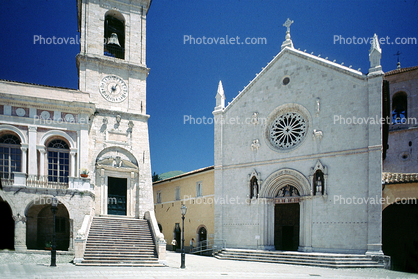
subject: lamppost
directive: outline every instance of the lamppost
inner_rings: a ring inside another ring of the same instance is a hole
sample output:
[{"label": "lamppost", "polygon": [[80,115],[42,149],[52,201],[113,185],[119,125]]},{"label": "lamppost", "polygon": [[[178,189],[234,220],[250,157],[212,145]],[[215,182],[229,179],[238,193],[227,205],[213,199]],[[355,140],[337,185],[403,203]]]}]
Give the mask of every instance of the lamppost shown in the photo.
[{"label": "lamppost", "polygon": [[182,221],[183,225],[182,236],[182,244],[181,261],[181,267],[179,268],[185,268],[185,257],[184,240],[184,236],[185,232],[184,227],[184,223],[185,215],[187,211],[187,207],[183,204],[183,206],[181,208]]},{"label": "lamppost", "polygon": [[55,233],[55,214],[57,211],[58,201],[56,197],[52,197],[51,206],[51,210],[53,214],[53,228],[51,254],[51,267],[55,267],[56,265],[56,252]]}]

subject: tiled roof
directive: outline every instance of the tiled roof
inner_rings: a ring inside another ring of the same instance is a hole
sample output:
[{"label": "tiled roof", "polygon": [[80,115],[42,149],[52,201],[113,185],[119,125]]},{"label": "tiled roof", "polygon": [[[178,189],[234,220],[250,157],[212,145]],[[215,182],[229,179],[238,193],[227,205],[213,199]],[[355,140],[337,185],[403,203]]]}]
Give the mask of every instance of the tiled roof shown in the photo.
[{"label": "tiled roof", "polygon": [[410,71],[418,69],[418,66],[412,66],[414,67],[401,68],[390,71],[386,73],[385,72],[385,76],[388,76],[397,74]]},{"label": "tiled roof", "polygon": [[382,173],[382,184],[388,184],[405,183],[418,182],[418,173],[395,173],[386,172]]},{"label": "tiled roof", "polygon": [[153,185],[168,181],[175,180],[173,179],[178,179],[183,177],[195,174],[206,171],[214,169],[214,166],[210,166],[208,167],[207,167],[195,170],[185,173],[172,177],[166,179],[153,182]]}]

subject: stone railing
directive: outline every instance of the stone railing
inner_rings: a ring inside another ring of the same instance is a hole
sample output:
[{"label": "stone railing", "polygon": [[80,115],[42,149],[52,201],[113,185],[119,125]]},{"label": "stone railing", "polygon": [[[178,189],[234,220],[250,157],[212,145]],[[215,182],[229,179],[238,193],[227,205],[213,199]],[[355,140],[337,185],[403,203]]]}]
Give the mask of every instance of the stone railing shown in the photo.
[{"label": "stone railing", "polygon": [[75,252],[74,263],[81,263],[83,260],[85,250],[86,246],[86,243],[92,220],[95,214],[94,208],[92,208],[90,212],[90,215],[85,215],[83,221],[81,228],[77,231],[77,234],[75,240],[74,239],[75,245]]},{"label": "stone railing", "polygon": [[418,182],[418,173],[393,173],[386,172],[382,173],[382,184],[399,183],[405,183]]},{"label": "stone railing", "polygon": [[157,223],[154,211],[146,211],[144,215],[144,219],[148,220],[154,237],[158,256],[158,259],[160,263],[165,263],[166,261],[166,242],[164,238],[164,236],[160,231],[158,227],[158,223]]},{"label": "stone railing", "polygon": [[69,188],[69,183],[67,182],[56,182],[50,181],[48,180],[48,176],[34,175],[28,175],[26,179],[26,186],[29,187],[43,188],[60,189],[65,189]]},{"label": "stone railing", "polygon": [[36,188],[59,189],[69,189],[88,190],[92,190],[92,186],[90,183],[90,178],[74,177],[68,177],[68,182],[57,182],[49,181],[48,176],[30,175],[25,174],[27,173],[17,172],[13,172],[13,179],[2,179],[2,186],[10,186],[21,187]]}]

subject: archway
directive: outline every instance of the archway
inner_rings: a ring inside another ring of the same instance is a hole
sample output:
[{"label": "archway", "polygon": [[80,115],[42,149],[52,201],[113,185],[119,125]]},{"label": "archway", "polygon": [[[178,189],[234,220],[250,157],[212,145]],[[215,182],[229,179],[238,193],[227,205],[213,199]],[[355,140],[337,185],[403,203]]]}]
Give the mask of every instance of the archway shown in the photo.
[{"label": "archway", "polygon": [[[53,215],[51,209],[51,205],[43,203],[41,204],[35,204],[31,206],[27,212],[26,240],[27,248],[30,249],[36,249],[43,250],[49,246],[52,240],[53,228]],[[56,243],[57,250],[68,250],[70,242],[70,222],[68,210],[64,205],[60,203],[57,210],[55,223]],[[48,202],[48,199],[44,200]]]},{"label": "archway", "polygon": [[14,231],[15,223],[12,216],[12,211],[8,203],[4,201],[0,198],[0,223],[2,227],[2,235],[0,238],[0,249],[5,249],[14,250]]},{"label": "archway", "polygon": [[201,248],[201,250],[206,250],[207,244],[207,231],[205,227],[201,227],[198,232],[198,244]]},{"label": "archway", "polygon": [[384,254],[390,256],[393,270],[412,272],[418,272],[418,204],[391,204],[383,210],[382,219],[382,246]]},{"label": "archway", "polygon": [[260,225],[263,231],[261,235],[261,242],[267,249],[288,250],[293,251],[297,250],[304,251],[312,251],[310,223],[311,225],[311,214],[308,213],[312,210],[312,200],[306,197],[311,196],[311,187],[308,179],[301,173],[292,169],[284,168],[274,172],[268,176],[261,186],[260,193],[260,198],[265,200],[265,214],[263,214],[263,221]]}]

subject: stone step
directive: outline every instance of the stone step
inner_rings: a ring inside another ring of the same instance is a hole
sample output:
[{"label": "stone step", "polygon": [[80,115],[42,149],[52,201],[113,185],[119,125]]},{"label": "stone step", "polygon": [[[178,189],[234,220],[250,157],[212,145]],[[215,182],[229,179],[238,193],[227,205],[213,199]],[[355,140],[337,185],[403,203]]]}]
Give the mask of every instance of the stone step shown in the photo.
[{"label": "stone step", "polygon": [[312,263],[320,263],[333,264],[337,263],[344,264],[357,264],[355,263],[364,264],[372,264],[377,263],[371,260],[363,259],[349,259],[345,260],[325,259],[305,258],[301,257],[299,258],[271,257],[266,256],[266,257],[247,256],[231,255],[221,256],[223,257],[227,257],[230,259],[241,259],[260,260],[277,261],[275,260],[286,261],[296,261]]},{"label": "stone step", "polygon": [[230,256],[240,256],[261,257],[267,257],[271,256],[271,257],[292,258],[296,258],[301,259],[299,258],[312,259],[325,260],[329,259],[334,260],[338,259],[339,260],[349,259],[356,260],[362,260],[369,259],[371,258],[363,255],[355,256],[323,256],[319,255],[317,256],[313,255],[295,254],[288,254],[282,253],[284,254],[278,253],[277,254],[271,253],[273,254],[267,253],[246,253],[232,252],[228,252],[224,254],[226,254]]},{"label": "stone step", "polygon": [[84,258],[88,257],[87,256],[91,257],[100,256],[140,256],[149,256],[149,255],[153,256],[156,254],[152,252],[113,252],[97,252],[89,251],[91,252],[87,252],[84,254]]},{"label": "stone step", "polygon": [[134,239],[130,238],[126,239],[120,239],[101,237],[89,237],[88,239],[90,243],[101,242],[105,242],[124,243],[133,243],[131,244],[138,243],[138,244],[145,243],[153,243],[152,237],[151,239],[144,239],[138,238]]},{"label": "stone step", "polygon": [[141,234],[143,235],[137,234],[129,234],[125,235],[111,234],[98,234],[90,232],[88,237],[91,238],[98,238],[102,237],[111,238],[123,239],[142,238],[148,238],[152,239],[152,235],[148,235]]},{"label": "stone step", "polygon": [[256,254],[263,255],[281,255],[279,256],[286,255],[299,257],[303,256],[304,257],[311,257],[336,258],[370,258],[370,256],[359,254],[345,254],[323,253],[313,253],[315,252],[310,253],[306,252],[280,251],[271,251],[255,250],[235,249],[227,248],[222,251],[222,253],[226,253],[230,254],[235,253],[243,254],[258,255]]},{"label": "stone step", "polygon": [[370,262],[358,264],[360,263],[334,263],[314,262],[310,262],[294,260],[266,259],[239,258],[227,257],[222,256],[224,257],[214,256],[217,258],[223,260],[232,260],[251,261],[271,263],[288,264],[298,265],[315,266],[333,268],[381,268],[385,267],[381,264],[375,263],[376,262],[370,263],[368,263]]},{"label": "stone step", "polygon": [[75,265],[82,266],[107,266],[124,267],[122,266],[129,267],[165,267],[165,265],[159,263],[158,261],[154,262],[149,262],[145,263],[141,262],[119,263],[120,262],[108,263],[103,263],[99,261],[90,261],[88,262],[78,263]]},{"label": "stone step", "polygon": [[290,264],[328,267],[335,268],[383,268],[385,267],[384,263],[380,263],[372,259],[371,256],[364,255],[315,253],[292,252],[270,251],[249,250],[229,249],[225,249],[215,254],[216,258],[221,259],[262,262]]},{"label": "stone step", "polygon": [[164,266],[159,264],[154,240],[147,220],[130,219],[125,217],[107,217],[94,217],[91,226],[86,244],[84,259],[80,265],[117,266]]},{"label": "stone step", "polygon": [[124,252],[143,253],[147,251],[154,253],[154,247],[116,247],[102,248],[91,246],[93,247],[87,247],[85,253],[92,252],[98,253],[101,252],[105,253],[108,252],[113,252],[117,251]]},{"label": "stone step", "polygon": [[[92,250],[93,251],[100,251],[119,250],[128,251],[132,250],[133,251],[137,251],[154,250],[155,246],[153,245],[142,245],[144,246],[138,245],[122,245],[116,246],[114,245],[106,247],[108,245],[102,244],[104,245],[92,245],[86,246],[86,251],[88,248],[88,251]],[[102,247],[104,248],[99,248]]]},{"label": "stone step", "polygon": [[155,261],[155,258],[153,257],[146,257],[138,255],[132,256],[126,256],[118,255],[120,256],[108,255],[110,256],[103,255],[99,255],[97,256],[89,256],[84,257],[84,260],[89,261],[102,261],[100,260],[109,261],[118,261],[116,260],[125,261]]}]

